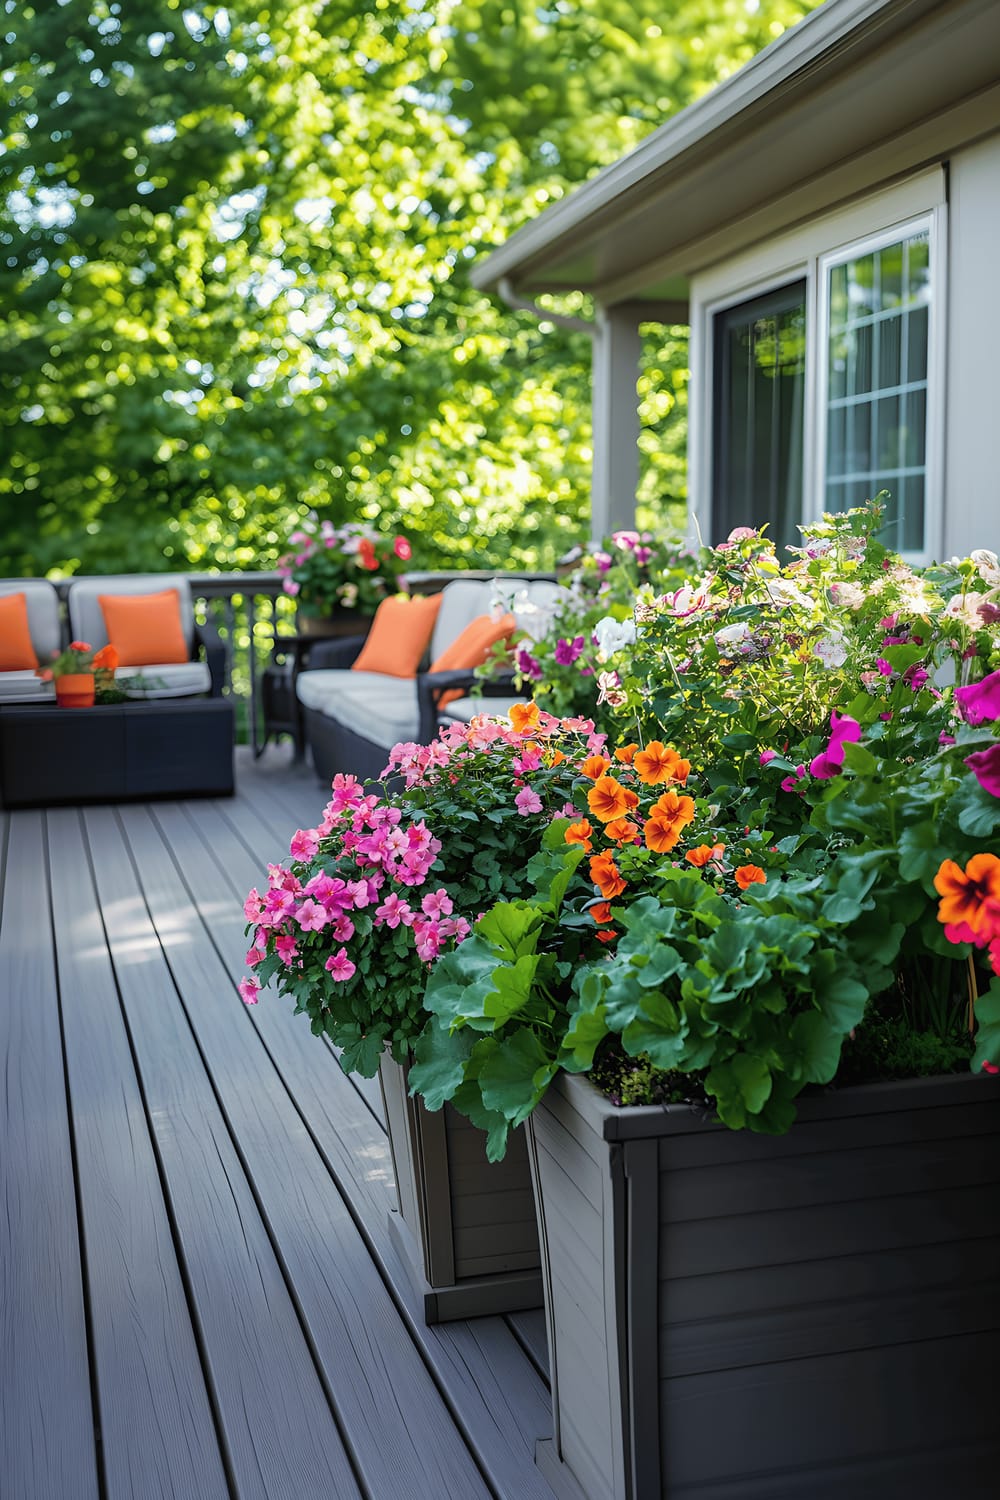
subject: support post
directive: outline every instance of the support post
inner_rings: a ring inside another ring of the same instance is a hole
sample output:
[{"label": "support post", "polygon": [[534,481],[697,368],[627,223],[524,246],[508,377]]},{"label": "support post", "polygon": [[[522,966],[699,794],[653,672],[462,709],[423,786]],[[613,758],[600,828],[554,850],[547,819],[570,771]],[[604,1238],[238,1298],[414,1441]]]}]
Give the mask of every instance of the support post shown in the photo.
[{"label": "support post", "polygon": [[640,367],[641,343],[635,310],[628,305],[598,309],[593,345],[592,384],[593,469],[592,474],[591,529],[595,541],[614,530],[634,528],[639,471],[638,452],[639,425],[637,385]]}]

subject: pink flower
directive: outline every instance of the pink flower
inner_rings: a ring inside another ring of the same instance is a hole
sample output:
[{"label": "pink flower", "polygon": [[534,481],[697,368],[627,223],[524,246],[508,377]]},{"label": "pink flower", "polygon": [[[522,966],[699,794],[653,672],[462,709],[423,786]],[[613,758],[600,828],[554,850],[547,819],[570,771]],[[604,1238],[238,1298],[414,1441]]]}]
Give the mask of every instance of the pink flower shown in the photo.
[{"label": "pink flower", "polygon": [[1000,670],[996,670],[978,683],[955,688],[954,697],[963,718],[971,725],[975,726],[983,723],[996,721],[1000,716]]},{"label": "pink flower", "polygon": [[795,790],[799,781],[805,777],[805,767],[803,763],[796,767],[794,772],[784,778],[780,784],[783,791],[790,792]]},{"label": "pink flower", "polygon": [[524,786],[514,799],[515,806],[521,816],[542,812],[542,803],[537,794],[530,787]]},{"label": "pink flower", "polygon": [[256,888],[250,891],[243,905],[243,912],[248,922],[256,922],[264,910],[264,902]]},{"label": "pink flower", "polygon": [[422,898],[421,907],[424,914],[430,918],[441,918],[450,916],[453,911],[453,904],[444,887],[427,894]]},{"label": "pink flower", "polygon": [[284,964],[289,965],[298,955],[298,946],[295,938],[290,935],[283,934],[275,936],[275,950]]},{"label": "pink flower", "polygon": [[260,986],[256,980],[252,978],[245,978],[240,981],[237,987],[240,994],[245,1004],[250,1005],[257,1004],[260,991]]},{"label": "pink flower", "polygon": [[1000,741],[983,750],[972,753],[965,759],[965,763],[973,772],[984,791],[995,797],[1000,797]]},{"label": "pink flower", "polygon": [[330,808],[337,812],[356,807],[361,799],[362,793],[362,785],[355,776],[338,773],[333,779],[332,785],[333,795],[329,803]]},{"label": "pink flower", "polygon": [[393,549],[396,557],[403,561],[408,561],[412,556],[412,550],[408,541],[405,537],[399,536],[394,539]]},{"label": "pink flower", "polygon": [[294,833],[290,842],[290,853],[292,857],[300,861],[307,861],[315,855],[319,846],[319,840],[315,830],[305,830],[299,829]]},{"label": "pink flower", "polygon": [[840,772],[844,761],[844,745],[849,742],[859,742],[862,736],[861,725],[850,716],[840,716],[834,711],[831,715],[831,733],[826,749],[813,759],[809,768],[811,775],[821,779],[829,779]]},{"label": "pink flower", "polygon": [[356,967],[347,956],[346,949],[342,947],[338,953],[328,958],[325,963],[324,967],[331,975],[336,982],[345,982],[351,978],[356,971]]},{"label": "pink flower", "polygon": [[300,905],[295,913],[295,918],[303,931],[319,931],[328,924],[329,915],[324,906],[311,899],[307,899]]},{"label": "pink flower", "polygon": [[245,962],[248,966],[255,966],[263,961],[267,957],[265,948],[258,947],[255,943],[248,951],[246,955]]},{"label": "pink flower", "polygon": [[354,923],[345,915],[340,915],[333,923],[331,931],[332,940],[345,943],[351,939],[355,932]]},{"label": "pink flower", "polygon": [[759,765],[763,767],[768,764],[771,760],[777,757],[777,752],[772,749],[766,749],[759,755]]},{"label": "pink flower", "polygon": [[403,901],[393,892],[388,895],[374,913],[376,925],[384,925],[394,929],[401,925],[409,926],[412,922],[413,913],[411,908],[407,902]]},{"label": "pink flower", "polygon": [[878,671],[882,676],[891,677],[893,673],[893,668],[889,662],[882,658],[876,659],[876,667]]}]

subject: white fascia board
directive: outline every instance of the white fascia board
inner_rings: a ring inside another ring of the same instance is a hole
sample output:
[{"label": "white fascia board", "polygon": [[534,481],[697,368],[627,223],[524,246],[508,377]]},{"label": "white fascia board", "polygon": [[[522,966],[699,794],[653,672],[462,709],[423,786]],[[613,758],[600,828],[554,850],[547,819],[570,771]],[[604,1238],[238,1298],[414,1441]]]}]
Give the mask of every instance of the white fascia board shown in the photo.
[{"label": "white fascia board", "polygon": [[858,45],[870,46],[872,31],[906,25],[935,7],[935,0],[829,0],[766,48],[730,78],[656,130],[638,146],[520,229],[470,273],[474,287],[493,291],[504,278],[515,284],[533,262],[565,255],[604,220],[634,211],[641,201],[659,192],[663,178],[678,169],[684,157],[705,147],[712,137],[744,132],[747,115],[762,106],[779,109],[781,96],[834,60],[843,67],[846,53]]}]

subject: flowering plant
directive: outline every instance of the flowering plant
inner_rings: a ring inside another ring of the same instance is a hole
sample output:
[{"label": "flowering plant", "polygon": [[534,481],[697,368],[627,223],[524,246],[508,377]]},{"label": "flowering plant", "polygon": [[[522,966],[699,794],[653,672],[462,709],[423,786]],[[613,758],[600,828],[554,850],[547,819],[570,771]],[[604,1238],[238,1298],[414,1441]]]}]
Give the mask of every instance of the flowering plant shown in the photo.
[{"label": "flowering plant", "polygon": [[[637,614],[636,640],[621,655],[621,706],[651,738],[579,765],[574,797],[580,816],[550,830],[532,867],[535,895],[488,911],[468,942],[433,972],[425,1002],[436,1018],[421,1039],[411,1080],[432,1108],[450,1097],[490,1131],[489,1151],[500,1155],[509,1125],[524,1120],[559,1068],[583,1072],[609,1042],[671,1075],[694,1075],[722,1122],[771,1132],[789,1128],[799,1091],[864,1069],[892,1037],[908,1059],[921,1050],[932,1072],[965,1061],[990,1072],[1000,1066],[1000,978],[1000,916],[1000,859],[993,853],[1000,830],[1000,568],[987,551],[917,575],[874,543],[868,510],[810,527],[796,563],[781,571],[760,534],[746,530],[715,551],[710,575]],[[605,943],[597,955],[578,951],[579,930],[596,916]],[[517,976],[532,971],[531,985],[516,1007],[503,1004]],[[960,685],[943,685],[949,667]]]},{"label": "flowering plant", "polygon": [[49,661],[37,669],[35,675],[45,681],[51,681],[68,674],[89,673],[112,675],[118,664],[118,652],[111,643],[96,651],[88,642],[72,641],[65,649],[53,653]]},{"label": "flowering plant", "polygon": [[412,554],[409,542],[403,535],[390,536],[363,525],[351,523],[338,527],[328,520],[319,520],[314,516],[289,535],[291,550],[280,559],[277,571],[282,575],[284,592],[322,615],[334,615],[339,608],[373,613],[382,599],[397,589],[401,573]]},{"label": "flowering plant", "polygon": [[401,1062],[428,1020],[420,1005],[430,965],[466,938],[476,917],[499,896],[519,896],[529,888],[523,851],[564,807],[572,782],[566,767],[600,742],[588,721],[560,721],[528,707],[508,725],[483,719],[450,727],[428,746],[402,743],[392,749],[384,776],[403,781],[402,790],[367,790],[352,776],[335,777],[332,796],[317,828],[297,831],[290,842],[291,863],[269,867],[267,891],[251,891],[243,908],[253,935],[247,961],[254,974],[239,984],[244,1001],[255,1004],[262,984],[272,979],[309,1016],[315,1033],[329,1035],[342,1050],[344,1068],[373,1076],[385,1047]]},{"label": "flowering plant", "polygon": [[[633,616],[637,596],[653,598],[658,590],[677,588],[693,575],[699,560],[676,539],[659,538],[648,532],[620,531],[587,549],[577,548],[569,556],[575,565],[567,575],[556,607],[542,618],[537,629],[527,625],[515,639],[513,662],[515,687],[530,690],[534,699],[556,715],[586,713],[601,722],[604,698],[599,688],[609,652],[636,639]],[[510,649],[497,650],[477,675],[489,678],[499,670],[510,671]]]}]

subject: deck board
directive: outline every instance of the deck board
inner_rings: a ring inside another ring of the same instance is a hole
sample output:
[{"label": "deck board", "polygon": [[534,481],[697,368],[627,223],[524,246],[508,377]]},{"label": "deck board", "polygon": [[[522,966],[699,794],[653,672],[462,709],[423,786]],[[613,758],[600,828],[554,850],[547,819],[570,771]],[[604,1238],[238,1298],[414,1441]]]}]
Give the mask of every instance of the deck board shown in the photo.
[{"label": "deck board", "polygon": [[[161,1184],[140,1087],[121,1010],[78,812],[63,809],[46,815],[59,982],[64,1004],[65,1051],[74,1117],[80,1207],[86,1250],[93,1352],[107,1500],[127,1500],[139,1494],[152,1500],[224,1500],[229,1492]],[[144,1436],[140,1445],[130,1441],[135,1432]]]},{"label": "deck board", "polygon": [[248,1010],[235,994],[247,947],[240,902],[298,827],[316,824],[326,790],[281,747],[257,761],[237,752],[237,798],[0,814],[0,850],[6,875],[0,912],[0,1053],[4,1058],[0,1179],[8,1218],[0,1233],[0,1496],[51,1500],[290,1500],[553,1500],[533,1460],[534,1442],[550,1432],[549,1394],[537,1358],[537,1320],[488,1318],[427,1329],[386,1227],[395,1192],[380,1094],[342,1073],[330,1048],[274,994]]},{"label": "deck board", "polygon": [[10,816],[4,857],[3,908],[0,929],[0,1058],[3,1064],[3,1126],[0,1144],[0,1392],[0,1492],[14,1496],[70,1496],[98,1500],[98,1472],[71,1138],[62,1050],[58,996],[50,936],[50,912],[44,851],[44,814],[33,812]]}]

